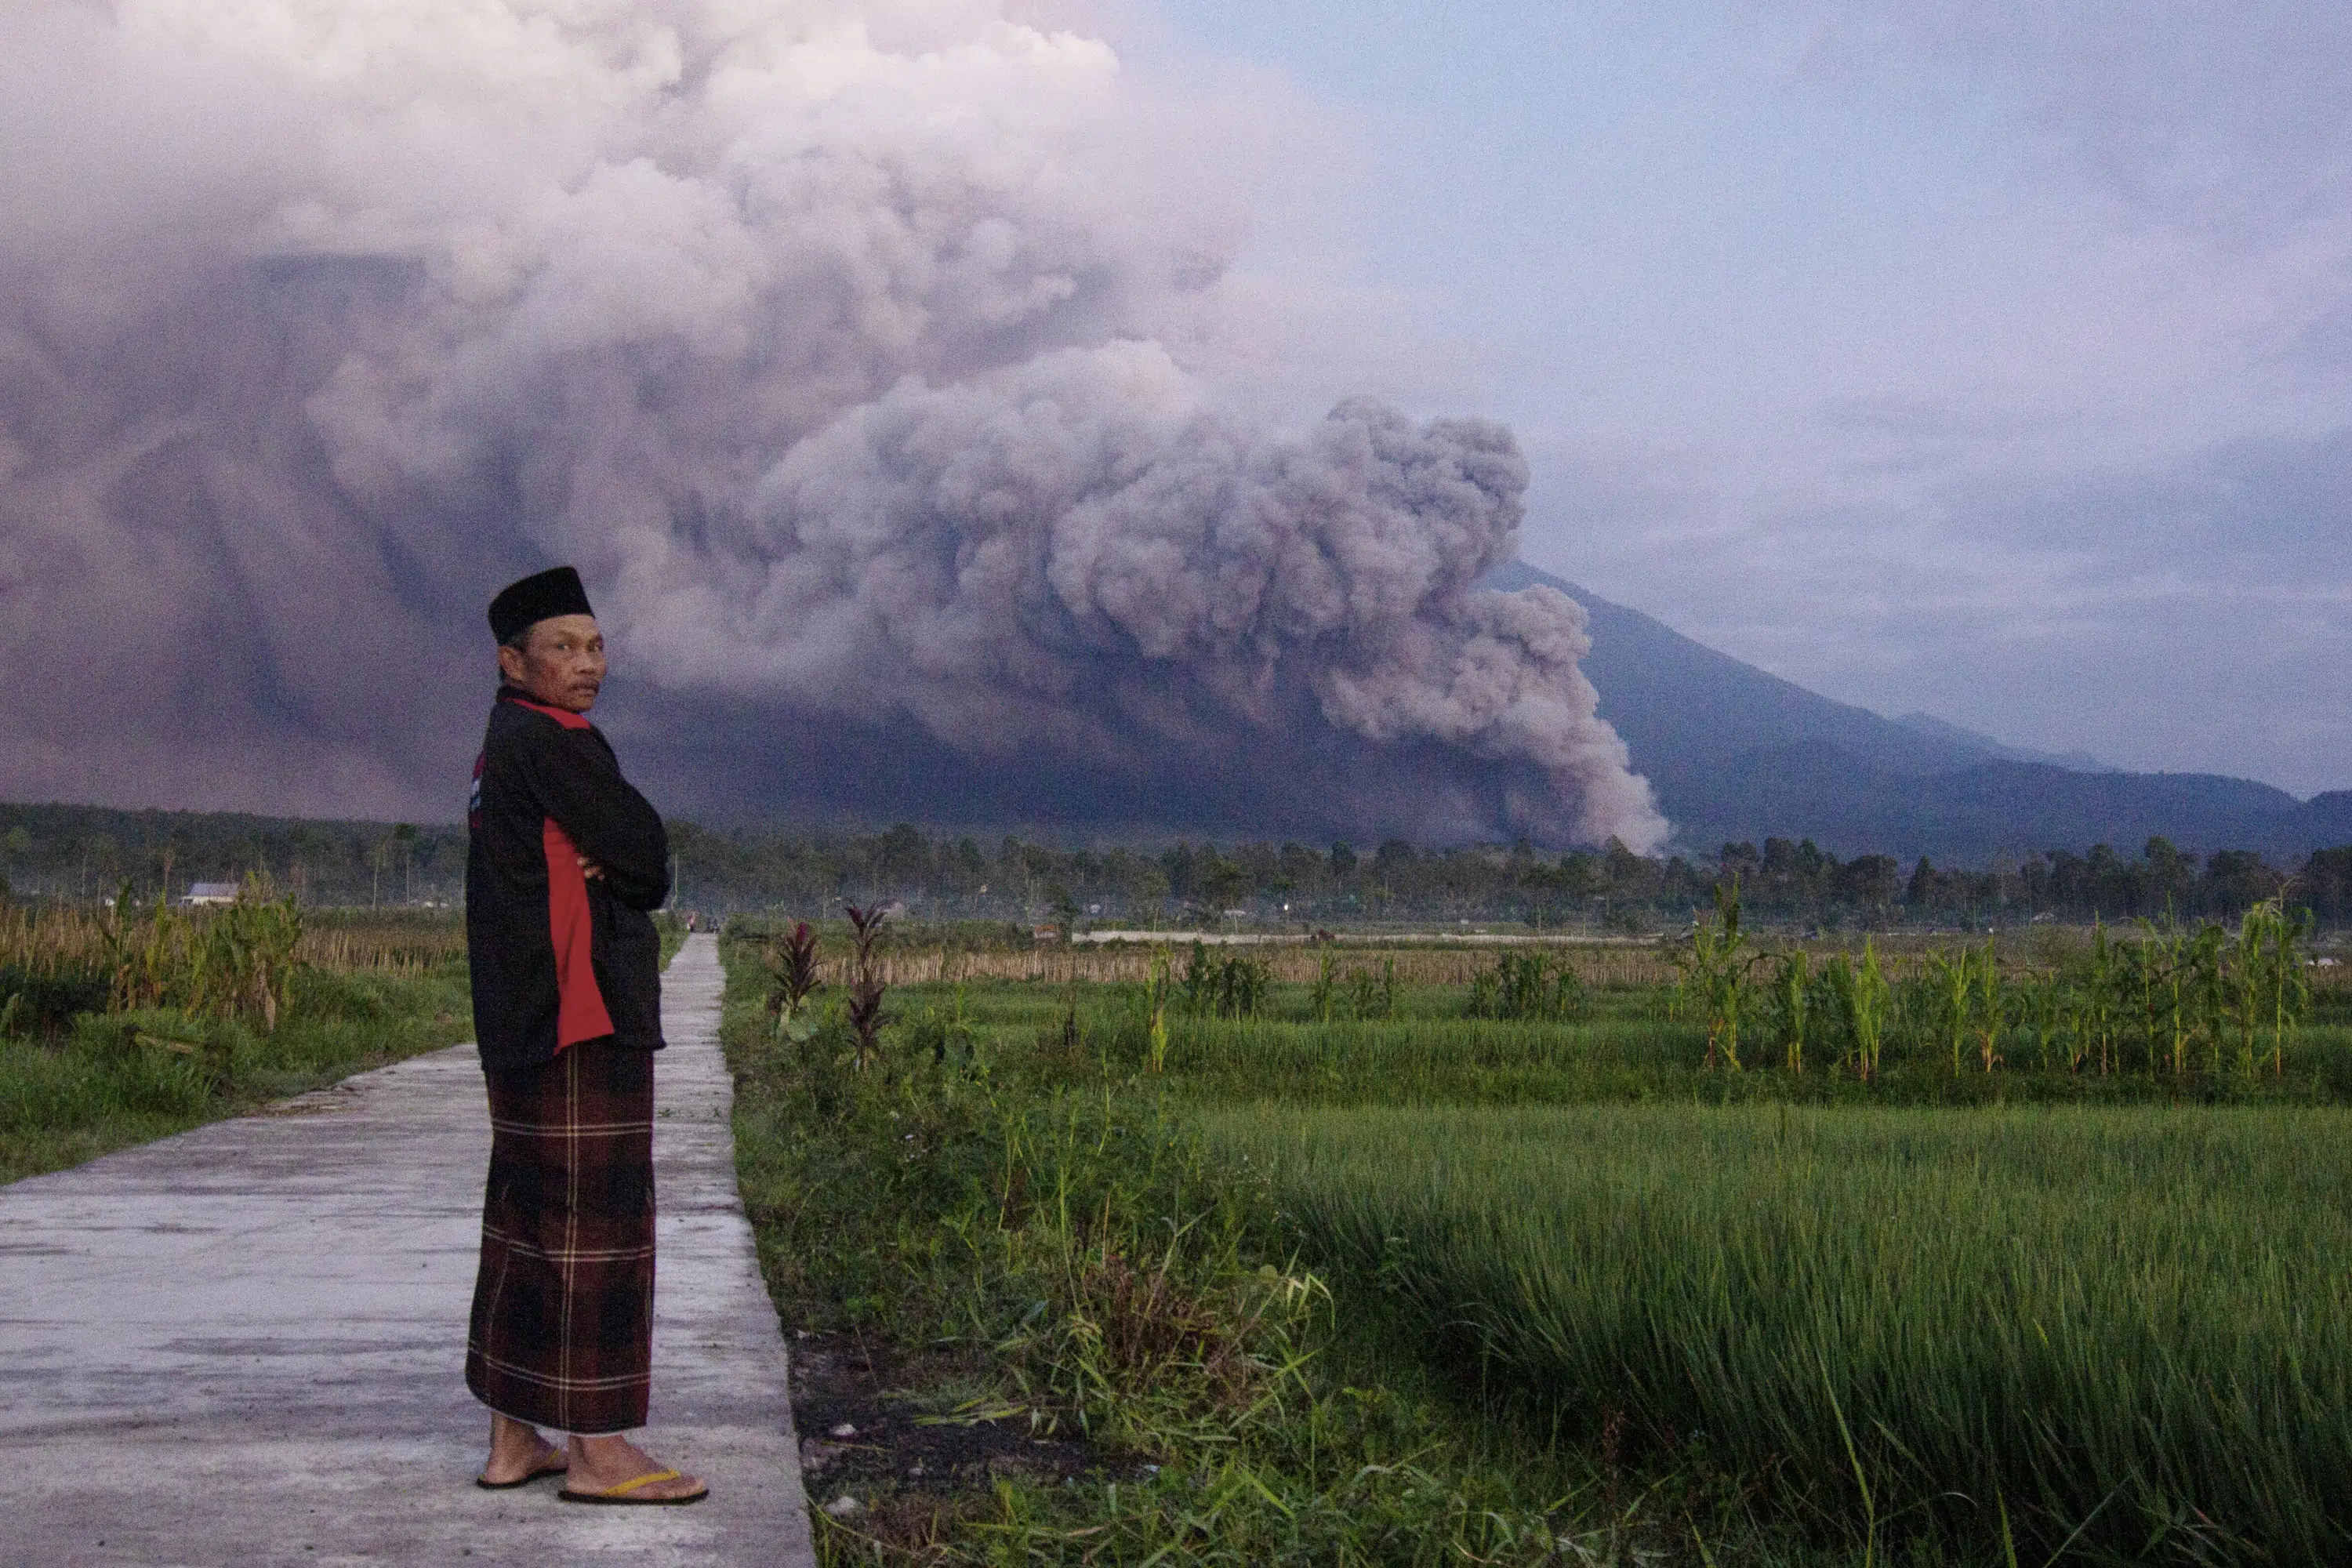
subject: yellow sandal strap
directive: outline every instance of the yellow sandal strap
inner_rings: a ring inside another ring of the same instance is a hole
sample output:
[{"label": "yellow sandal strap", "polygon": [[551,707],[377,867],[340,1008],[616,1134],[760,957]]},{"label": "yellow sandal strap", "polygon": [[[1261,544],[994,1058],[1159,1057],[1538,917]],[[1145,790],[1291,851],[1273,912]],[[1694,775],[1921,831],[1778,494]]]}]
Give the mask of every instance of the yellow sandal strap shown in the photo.
[{"label": "yellow sandal strap", "polygon": [[682,1479],[681,1473],[674,1468],[663,1468],[601,1490],[594,1495],[610,1498],[624,1496],[642,1487],[671,1479]]}]

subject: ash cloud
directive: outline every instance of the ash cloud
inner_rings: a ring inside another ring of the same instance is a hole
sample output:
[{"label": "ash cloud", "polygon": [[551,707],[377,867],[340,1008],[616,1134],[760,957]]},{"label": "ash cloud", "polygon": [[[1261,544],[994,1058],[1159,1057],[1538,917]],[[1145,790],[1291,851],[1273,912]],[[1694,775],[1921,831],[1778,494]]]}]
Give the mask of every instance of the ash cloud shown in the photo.
[{"label": "ash cloud", "polygon": [[1514,553],[1527,470],[1507,430],[1475,419],[1421,422],[1360,399],[1282,434],[1223,372],[1238,356],[1226,266],[1244,227],[1255,128],[1213,105],[1171,104],[1129,81],[1101,42],[1017,22],[997,5],[444,0],[373,10],[314,0],[51,0],[0,18],[0,794],[318,812],[450,816],[486,691],[479,604],[500,581],[554,558],[581,563],[619,648],[611,721],[670,797],[745,813],[814,805],[924,816],[1244,826],[1280,831],[1659,842],[1665,828],[1581,674],[1582,613],[1552,593],[1475,594],[1475,577]]}]

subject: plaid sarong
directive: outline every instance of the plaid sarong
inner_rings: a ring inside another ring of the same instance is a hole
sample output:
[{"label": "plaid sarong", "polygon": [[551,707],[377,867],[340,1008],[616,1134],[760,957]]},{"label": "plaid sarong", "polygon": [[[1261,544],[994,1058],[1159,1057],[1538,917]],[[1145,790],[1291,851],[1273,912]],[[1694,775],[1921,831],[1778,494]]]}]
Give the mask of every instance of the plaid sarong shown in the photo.
[{"label": "plaid sarong", "polygon": [[652,1157],[653,1058],[646,1050],[616,1045],[609,1037],[569,1047],[550,1063],[488,1075],[492,1142],[479,1265],[467,1345],[466,1381],[478,1398],[501,1415],[563,1432],[591,1435],[631,1430],[646,1423],[655,1270],[655,1209]]}]

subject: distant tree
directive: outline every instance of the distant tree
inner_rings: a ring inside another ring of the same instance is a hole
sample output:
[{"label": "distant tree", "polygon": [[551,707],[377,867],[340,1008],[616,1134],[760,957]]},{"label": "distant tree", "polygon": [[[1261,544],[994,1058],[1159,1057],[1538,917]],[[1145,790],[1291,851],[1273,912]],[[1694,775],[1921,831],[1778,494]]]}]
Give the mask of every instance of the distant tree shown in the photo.
[{"label": "distant tree", "polygon": [[929,841],[920,830],[908,823],[898,823],[883,834],[875,847],[875,868],[878,881],[897,889],[918,888],[929,880],[931,866]]},{"label": "distant tree", "polygon": [[1126,888],[1129,897],[1149,914],[1157,917],[1162,901],[1171,894],[1170,880],[1158,866],[1150,862],[1141,862],[1132,875]]},{"label": "distant tree", "polygon": [[1557,886],[1559,891],[1573,899],[1589,899],[1600,893],[1603,886],[1604,871],[1600,858],[1587,851],[1577,850],[1563,854],[1556,868]]},{"label": "distant tree", "polygon": [[987,879],[987,865],[985,856],[975,840],[970,835],[958,838],[953,850],[953,863],[957,879],[968,887],[976,887]]},{"label": "distant tree", "polygon": [[2197,857],[2182,853],[2169,839],[2158,835],[2147,839],[2141,857],[2145,869],[2146,900],[2157,908],[2186,906],[2196,879]]},{"label": "distant tree", "polygon": [[1072,937],[1080,911],[1075,897],[1067,887],[1059,882],[1048,883],[1045,892],[1052,921],[1062,940],[1066,943]]},{"label": "distant tree", "polygon": [[1159,862],[1173,896],[1181,899],[1192,898],[1199,890],[1195,880],[1196,858],[1189,844],[1180,841],[1162,854]]},{"label": "distant tree", "polygon": [[1285,843],[1279,851],[1278,861],[1281,891],[1286,894],[1311,892],[1318,888],[1325,879],[1323,860],[1311,850],[1297,843]]},{"label": "distant tree", "polygon": [[1895,903],[1903,894],[1902,876],[1899,862],[1886,855],[1864,855],[1846,863],[1834,874],[1833,891],[1840,900],[1868,910],[1881,910]]},{"label": "distant tree", "polygon": [[1220,855],[1213,848],[1204,848],[1200,854],[1196,875],[1201,892],[1213,909],[1220,911],[1237,903],[1249,889],[1250,877],[1239,860]]},{"label": "distant tree", "polygon": [[413,883],[412,879],[413,850],[418,837],[418,831],[413,825],[404,823],[394,826],[392,837],[398,852],[401,866],[403,888],[403,903],[413,902]]},{"label": "distant tree", "polygon": [[2241,850],[2219,850],[2209,858],[2195,894],[2201,910],[2221,916],[2243,910],[2277,895],[2287,879],[2265,862],[2258,853]]},{"label": "distant tree", "polygon": [[2322,920],[2338,921],[2352,919],[2352,845],[2322,850],[2313,854],[2288,885],[2284,897],[2289,905],[2308,908]]},{"label": "distant tree", "polygon": [[1611,894],[1619,898],[1648,896],[1658,889],[1662,881],[1656,864],[1636,854],[1620,838],[1612,835],[1604,846],[1604,861]]}]

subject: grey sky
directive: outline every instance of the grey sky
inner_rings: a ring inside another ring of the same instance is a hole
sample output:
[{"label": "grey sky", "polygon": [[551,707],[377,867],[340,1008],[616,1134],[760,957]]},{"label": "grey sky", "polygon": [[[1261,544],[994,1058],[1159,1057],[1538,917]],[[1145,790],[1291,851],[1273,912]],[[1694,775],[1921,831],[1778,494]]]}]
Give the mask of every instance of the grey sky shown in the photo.
[{"label": "grey sky", "polygon": [[2352,779],[2352,11],[2321,4],[1709,5],[1503,0],[1483,6],[1143,0],[1111,33],[1139,73],[1197,80],[1217,68],[1292,108],[1313,173],[1263,212],[1246,265],[1269,279],[1311,278],[1375,323],[1388,356],[1349,377],[1412,404],[1486,412],[1513,421],[1535,468],[1523,555],[1796,680],[1891,713],[1920,707],[2017,743],[2090,751],[2134,767],[2242,773],[2309,794]]},{"label": "grey sky", "polygon": [[[1414,813],[1501,829],[1528,816],[1503,758],[1542,774],[1537,816],[1646,813],[1579,680],[1518,681],[1579,657],[1570,615],[1468,605],[1460,591],[1527,505],[1523,554],[1773,670],[1891,713],[1918,707],[2019,743],[2317,788],[2352,784],[2352,566],[2347,565],[2352,21],[2321,6],[1494,4],[1479,7],[1223,0],[16,0],[0,7],[0,792],[1,795],[412,816],[460,802],[488,654],[478,607],[500,581],[556,559],[581,565],[620,649],[613,715],[775,741],[769,771],[728,775],[730,797],[782,809],[830,724],[888,710],[943,749],[918,813],[993,784],[1003,749],[1058,735],[1041,789],[1091,801],[1108,712],[1208,715],[1215,744],[1134,732],[1154,789],[1166,757],[1259,756],[1258,782],[1346,774],[1360,746],[1383,748]],[[1344,512],[1361,574],[1346,639],[1312,615],[1176,660],[1130,625],[1096,665],[1141,658],[1134,692],[1071,673],[1096,610],[1079,559],[1107,538],[1176,574],[1111,584],[1130,606],[1249,605],[1227,578]],[[932,574],[828,568],[810,518],[844,529],[858,563],[911,542]],[[1455,470],[1486,497],[1467,534],[1421,497]],[[1002,669],[942,655],[993,627]],[[1009,592],[965,601],[966,547]],[[776,508],[779,477],[816,475],[805,506]],[[1130,507],[1156,486],[1215,503]],[[1162,536],[1213,516],[1201,552]]]},{"label": "grey sky", "polygon": [[649,744],[656,798],[741,818],[877,805],[883,770],[908,814],[934,820],[1198,822],[1314,836],[1662,842],[1668,829],[1580,673],[1584,614],[1555,591],[1473,592],[1517,548],[1528,469],[1510,430],[1485,418],[1415,420],[1357,392],[1384,376],[1425,398],[1444,356],[1380,331],[1381,302],[1309,269],[1232,268],[1253,215],[1293,212],[1352,142],[1339,118],[1217,68],[1157,80],[1090,35],[1008,14],[1008,0],[29,0],[0,9],[0,795],[411,816],[458,806],[491,663],[479,607],[500,582],[554,560],[580,567],[616,652],[602,720]]}]

